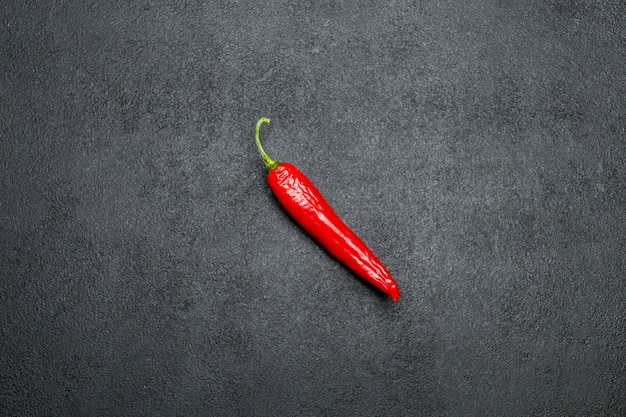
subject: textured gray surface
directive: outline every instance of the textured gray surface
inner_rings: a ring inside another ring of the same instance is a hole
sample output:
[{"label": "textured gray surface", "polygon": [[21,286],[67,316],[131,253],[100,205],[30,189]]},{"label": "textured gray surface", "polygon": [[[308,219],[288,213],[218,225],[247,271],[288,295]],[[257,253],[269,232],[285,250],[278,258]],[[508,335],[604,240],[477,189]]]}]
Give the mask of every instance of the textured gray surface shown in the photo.
[{"label": "textured gray surface", "polygon": [[[626,3],[619,1],[445,1],[337,2],[149,0],[105,2],[4,2],[0,12],[0,416],[231,415],[626,416],[626,69]],[[311,178],[346,222],[368,243],[396,277],[402,297],[394,304],[368,287],[323,252],[281,210],[264,183],[262,164],[253,145],[252,128],[260,115],[274,121],[262,134],[269,155],[296,164]]]}]

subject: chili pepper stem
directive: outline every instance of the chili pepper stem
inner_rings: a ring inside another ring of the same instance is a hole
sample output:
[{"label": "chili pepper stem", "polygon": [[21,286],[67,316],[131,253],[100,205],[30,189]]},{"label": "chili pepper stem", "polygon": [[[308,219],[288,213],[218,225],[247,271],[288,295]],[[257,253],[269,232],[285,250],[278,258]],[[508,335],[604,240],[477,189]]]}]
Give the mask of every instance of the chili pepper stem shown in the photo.
[{"label": "chili pepper stem", "polygon": [[261,125],[265,123],[269,124],[271,120],[262,116],[258,121],[255,128],[255,142],[260,155],[263,160],[267,172],[268,172],[275,168],[279,163],[279,162],[272,160],[266,153],[260,143],[259,134]]}]

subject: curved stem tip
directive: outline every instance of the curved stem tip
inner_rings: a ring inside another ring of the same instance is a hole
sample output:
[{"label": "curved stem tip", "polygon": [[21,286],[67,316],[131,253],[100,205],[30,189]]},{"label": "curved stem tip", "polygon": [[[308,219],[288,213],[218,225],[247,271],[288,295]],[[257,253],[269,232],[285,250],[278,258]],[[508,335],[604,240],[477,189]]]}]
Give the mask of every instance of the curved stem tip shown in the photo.
[{"label": "curved stem tip", "polygon": [[267,172],[268,172],[275,168],[279,163],[279,162],[272,160],[266,153],[260,143],[259,134],[261,125],[265,123],[270,124],[270,119],[262,117],[256,122],[255,133],[255,142],[260,155],[263,160]]}]

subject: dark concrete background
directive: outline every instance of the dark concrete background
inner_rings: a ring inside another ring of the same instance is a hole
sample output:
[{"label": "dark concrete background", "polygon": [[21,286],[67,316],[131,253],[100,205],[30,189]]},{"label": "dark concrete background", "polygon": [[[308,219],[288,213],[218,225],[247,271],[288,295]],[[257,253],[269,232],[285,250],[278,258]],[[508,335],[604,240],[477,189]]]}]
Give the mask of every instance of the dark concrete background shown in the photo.
[{"label": "dark concrete background", "polygon": [[[278,1],[5,1],[0,9],[0,416],[384,416],[626,416],[626,3],[622,1]],[[298,165],[322,191],[341,217],[369,244],[394,275],[402,292],[394,305],[328,256],[283,213],[264,183],[264,169],[253,143],[253,126],[260,115],[273,118],[261,135],[269,155]]]}]

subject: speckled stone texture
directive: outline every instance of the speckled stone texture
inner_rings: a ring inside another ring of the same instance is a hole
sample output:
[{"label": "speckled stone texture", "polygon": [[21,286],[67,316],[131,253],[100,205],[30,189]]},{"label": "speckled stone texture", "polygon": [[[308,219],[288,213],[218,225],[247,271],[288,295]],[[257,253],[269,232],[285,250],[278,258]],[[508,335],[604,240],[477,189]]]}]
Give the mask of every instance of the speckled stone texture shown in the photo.
[{"label": "speckled stone texture", "polygon": [[[626,412],[626,5],[625,1],[566,0],[532,1],[221,1],[8,1],[0,9],[0,416],[625,416]],[[328,255],[284,214],[265,184],[263,166],[253,143],[253,127],[260,115],[273,119],[263,130],[263,144],[272,158],[292,162],[308,175],[347,224],[361,236],[394,275],[402,293],[396,304],[366,285]]]}]

